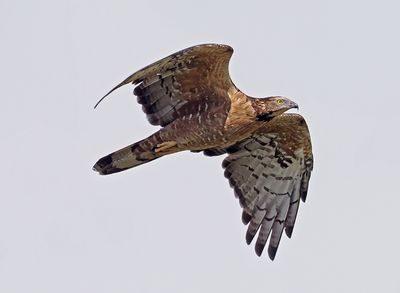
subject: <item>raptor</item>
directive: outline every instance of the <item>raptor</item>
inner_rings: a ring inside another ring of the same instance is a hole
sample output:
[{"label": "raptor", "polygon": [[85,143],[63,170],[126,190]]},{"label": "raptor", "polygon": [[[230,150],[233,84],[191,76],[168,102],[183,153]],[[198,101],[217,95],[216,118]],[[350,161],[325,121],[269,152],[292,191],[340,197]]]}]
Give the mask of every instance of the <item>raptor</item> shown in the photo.
[{"label": "raptor", "polygon": [[224,174],[243,208],[242,220],[247,226],[246,241],[249,245],[257,234],[255,253],[260,256],[268,240],[268,256],[274,260],[283,231],[290,238],[292,234],[300,201],[306,200],[310,177],[313,166],[313,159],[310,135],[304,118],[298,114],[284,113],[289,109],[298,108],[297,104],[285,97],[277,96],[258,98],[247,96],[234,85],[229,75],[228,66],[233,50],[229,45],[205,44],[187,48],[162,59],[132,74],[106,94],[96,105],[117,88],[130,83],[135,85],[134,94],[151,124],[161,126],[158,131],[146,138],[114,152],[98,160],[93,168],[103,176],[129,169],[167,155],[183,151],[202,152],[207,156],[227,155],[223,161]]}]

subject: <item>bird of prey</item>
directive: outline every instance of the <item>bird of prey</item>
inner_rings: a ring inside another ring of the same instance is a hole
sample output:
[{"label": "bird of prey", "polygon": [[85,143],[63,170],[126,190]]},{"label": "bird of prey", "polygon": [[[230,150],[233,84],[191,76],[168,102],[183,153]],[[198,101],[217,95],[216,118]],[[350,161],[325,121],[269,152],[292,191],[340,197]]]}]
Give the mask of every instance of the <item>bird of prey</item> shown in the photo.
[{"label": "bird of prey", "polygon": [[283,113],[292,108],[298,108],[297,104],[285,97],[277,96],[262,98],[254,98],[246,95],[233,84],[229,75],[228,66],[233,50],[229,45],[205,44],[187,48],[160,60],[132,74],[106,94],[96,105],[117,88],[130,83],[135,84],[134,94],[151,124],[162,126],[158,131],[146,138],[114,152],[98,160],[93,169],[103,175],[116,173],[151,161],[166,155],[182,151],[202,152],[208,156],[228,154],[221,165],[225,170],[224,174],[243,208],[242,221],[247,225],[246,242],[250,244],[258,231],[255,253],[260,257],[269,237],[268,254],[271,260],[274,260],[283,230],[291,237],[296,218],[300,200],[305,201],[311,172],[313,167],[313,157],[309,132],[304,118],[297,114]]}]

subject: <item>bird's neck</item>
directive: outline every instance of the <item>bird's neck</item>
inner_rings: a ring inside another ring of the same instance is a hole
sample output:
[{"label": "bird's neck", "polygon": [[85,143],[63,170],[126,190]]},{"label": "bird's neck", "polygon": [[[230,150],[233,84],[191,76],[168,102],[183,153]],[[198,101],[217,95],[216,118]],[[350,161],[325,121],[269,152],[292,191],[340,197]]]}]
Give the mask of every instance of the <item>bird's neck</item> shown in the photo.
[{"label": "bird's neck", "polygon": [[274,118],[273,112],[270,112],[266,111],[265,103],[262,99],[249,97],[250,102],[251,101],[253,109],[254,109],[255,113],[255,120],[257,121],[264,122],[268,122]]},{"label": "bird's neck", "polygon": [[256,115],[256,120],[262,122],[268,122],[272,120],[274,118],[273,114],[268,112],[263,112],[265,113],[260,113]]}]

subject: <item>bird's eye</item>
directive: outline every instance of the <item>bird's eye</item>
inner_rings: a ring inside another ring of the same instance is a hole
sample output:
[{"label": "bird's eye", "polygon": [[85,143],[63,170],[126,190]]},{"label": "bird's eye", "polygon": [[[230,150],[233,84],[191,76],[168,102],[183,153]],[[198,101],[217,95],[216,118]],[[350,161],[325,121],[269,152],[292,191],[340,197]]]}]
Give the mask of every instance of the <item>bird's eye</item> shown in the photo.
[{"label": "bird's eye", "polygon": [[283,100],[282,99],[278,99],[276,102],[278,105],[283,104]]}]

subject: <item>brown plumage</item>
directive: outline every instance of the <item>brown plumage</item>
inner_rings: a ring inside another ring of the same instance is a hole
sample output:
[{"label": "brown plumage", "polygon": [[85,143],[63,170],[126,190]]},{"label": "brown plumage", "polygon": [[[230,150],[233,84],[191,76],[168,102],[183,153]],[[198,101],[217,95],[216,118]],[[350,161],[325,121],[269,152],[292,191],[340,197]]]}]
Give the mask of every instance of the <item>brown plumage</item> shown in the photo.
[{"label": "brown plumage", "polygon": [[225,174],[234,190],[243,208],[243,222],[249,225],[246,237],[247,244],[251,242],[258,230],[259,232],[256,247],[257,256],[261,254],[271,233],[268,251],[271,260],[275,257],[283,229],[291,236],[296,217],[300,199],[305,200],[313,162],[310,137],[306,123],[299,114],[282,114],[292,108],[297,108],[297,104],[284,97],[271,97],[260,99],[249,97],[236,88],[229,77],[228,66],[233,49],[227,45],[207,44],[192,47],[178,52],[156,62],[134,73],[110,91],[100,102],[114,90],[128,83],[137,84],[134,94],[151,124],[160,125],[161,129],[147,138],[101,158],[93,168],[101,174],[109,174],[119,172],[176,152],[187,150],[194,152],[202,151],[209,156],[228,154],[223,163]]}]

